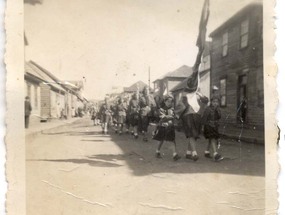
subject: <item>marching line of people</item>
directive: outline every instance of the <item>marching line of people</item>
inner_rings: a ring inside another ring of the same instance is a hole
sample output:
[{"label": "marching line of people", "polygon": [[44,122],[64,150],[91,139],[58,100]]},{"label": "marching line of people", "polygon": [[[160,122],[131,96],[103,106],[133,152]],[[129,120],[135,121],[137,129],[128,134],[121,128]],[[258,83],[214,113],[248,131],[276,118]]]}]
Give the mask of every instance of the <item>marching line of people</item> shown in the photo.
[{"label": "marching line of people", "polygon": [[189,102],[187,95],[181,97],[180,110],[174,109],[174,100],[172,96],[165,96],[163,99],[151,96],[146,86],[141,94],[135,92],[130,99],[126,98],[118,98],[116,102],[111,105],[109,98],[106,97],[104,102],[99,108],[96,103],[93,107],[91,113],[91,118],[94,122],[94,125],[101,125],[102,129],[102,134],[108,134],[109,130],[112,126],[117,134],[121,135],[124,133],[128,134],[131,133],[134,139],[138,139],[141,134],[144,142],[148,141],[147,135],[150,123],[154,123],[156,126],[155,130],[152,134],[152,139],[158,141],[158,145],[155,154],[156,158],[162,158],[161,149],[165,141],[173,143],[173,160],[176,161],[182,157],[177,152],[175,133],[175,120],[180,120],[187,140],[187,148],[185,158],[197,161],[199,158],[196,148],[197,142],[202,134],[208,141],[204,154],[205,158],[211,158],[215,161],[219,161],[224,158],[218,153],[218,141],[220,137],[218,129],[221,116],[219,105],[220,100],[219,96],[213,96],[208,106],[209,98],[196,91],[196,96],[199,107],[199,111],[195,111]]}]

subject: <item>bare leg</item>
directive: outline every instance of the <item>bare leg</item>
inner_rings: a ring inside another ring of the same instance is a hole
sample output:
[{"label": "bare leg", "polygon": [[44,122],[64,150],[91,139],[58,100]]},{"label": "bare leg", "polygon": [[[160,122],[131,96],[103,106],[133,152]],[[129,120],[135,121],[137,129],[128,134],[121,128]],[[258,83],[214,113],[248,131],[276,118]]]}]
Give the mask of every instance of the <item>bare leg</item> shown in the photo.
[{"label": "bare leg", "polygon": [[189,140],[188,146],[188,150],[192,151],[192,154],[194,151],[197,155],[196,146],[196,140],[192,137],[190,137]]},{"label": "bare leg", "polygon": [[138,126],[134,126],[134,135],[136,139],[138,136]]},{"label": "bare leg", "polygon": [[199,160],[198,159],[198,155],[196,149],[196,142],[195,138],[191,137],[189,139],[189,143],[188,147],[192,152],[192,159],[195,161]]},{"label": "bare leg", "polygon": [[156,151],[156,157],[158,158],[162,158],[160,150],[164,142],[165,141],[159,141],[158,147]]},{"label": "bare leg", "polygon": [[213,157],[215,161],[219,161],[223,159],[223,158],[218,152],[217,147],[218,149],[217,145],[217,141],[218,143],[217,139],[213,139],[215,138],[211,139],[211,144],[213,152]]},{"label": "bare leg", "polygon": [[217,152],[217,140],[215,139],[210,139],[210,141],[212,149],[214,156]]},{"label": "bare leg", "polygon": [[158,145],[157,151],[161,152],[160,151],[160,150],[164,142],[165,141],[160,141]]}]

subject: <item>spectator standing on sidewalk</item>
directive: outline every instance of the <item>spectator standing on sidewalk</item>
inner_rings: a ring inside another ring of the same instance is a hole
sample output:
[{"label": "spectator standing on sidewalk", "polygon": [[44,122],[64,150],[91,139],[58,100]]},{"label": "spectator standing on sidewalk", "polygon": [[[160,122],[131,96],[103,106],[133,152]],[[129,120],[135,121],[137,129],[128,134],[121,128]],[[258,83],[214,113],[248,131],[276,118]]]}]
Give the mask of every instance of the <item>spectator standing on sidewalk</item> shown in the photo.
[{"label": "spectator standing on sidewalk", "polygon": [[[204,135],[206,139],[209,139],[210,147],[211,145],[213,155],[213,159],[216,161],[223,159],[221,155],[218,152],[217,146],[219,137],[219,133],[218,129],[219,125],[219,121],[221,117],[221,112],[219,106],[219,97],[215,96],[214,95],[211,99],[211,105],[206,108],[202,118],[202,122],[204,126]],[[211,157],[209,151],[205,151],[205,157]]]},{"label": "spectator standing on sidewalk", "polygon": [[28,128],[29,126],[29,120],[32,109],[32,106],[31,105],[29,96],[26,96],[25,99],[25,128]]},{"label": "spectator standing on sidewalk", "polygon": [[162,106],[159,110],[159,116],[160,120],[156,130],[154,133],[153,139],[159,141],[158,147],[156,151],[156,157],[158,158],[162,158],[161,153],[160,151],[162,146],[165,141],[168,141],[173,142],[174,146],[173,153],[173,160],[175,161],[181,158],[177,153],[176,147],[175,136],[174,118],[175,118],[174,110],[173,105],[173,98],[170,96],[166,96],[164,100],[164,104]]}]

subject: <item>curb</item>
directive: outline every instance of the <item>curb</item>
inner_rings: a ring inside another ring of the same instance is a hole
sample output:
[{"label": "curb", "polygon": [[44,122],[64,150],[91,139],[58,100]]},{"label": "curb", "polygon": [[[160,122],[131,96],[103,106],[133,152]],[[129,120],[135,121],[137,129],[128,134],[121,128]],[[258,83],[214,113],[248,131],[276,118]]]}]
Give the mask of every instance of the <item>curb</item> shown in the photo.
[{"label": "curb", "polygon": [[51,129],[55,129],[66,125],[69,124],[69,125],[72,124],[77,121],[81,119],[76,119],[76,120],[69,122],[63,122],[60,124],[56,125],[52,127],[46,128],[36,131],[30,133],[25,135],[26,142],[27,141],[28,141],[32,138],[34,138],[43,133],[43,131],[46,131]]}]

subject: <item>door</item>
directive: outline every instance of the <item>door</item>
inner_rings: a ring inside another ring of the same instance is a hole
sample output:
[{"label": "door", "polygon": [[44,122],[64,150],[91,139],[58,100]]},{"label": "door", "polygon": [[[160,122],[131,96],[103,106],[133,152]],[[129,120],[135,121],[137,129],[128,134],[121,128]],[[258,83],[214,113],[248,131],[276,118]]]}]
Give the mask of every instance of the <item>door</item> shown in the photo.
[{"label": "door", "polygon": [[247,76],[245,75],[240,75],[238,79],[237,99],[237,121],[241,123],[245,123],[247,120]]}]

